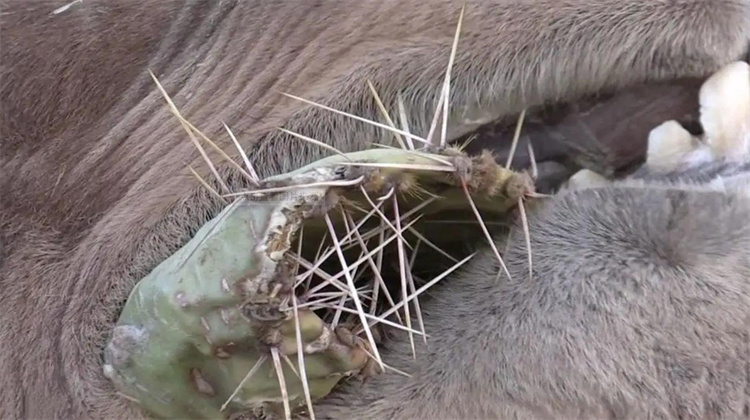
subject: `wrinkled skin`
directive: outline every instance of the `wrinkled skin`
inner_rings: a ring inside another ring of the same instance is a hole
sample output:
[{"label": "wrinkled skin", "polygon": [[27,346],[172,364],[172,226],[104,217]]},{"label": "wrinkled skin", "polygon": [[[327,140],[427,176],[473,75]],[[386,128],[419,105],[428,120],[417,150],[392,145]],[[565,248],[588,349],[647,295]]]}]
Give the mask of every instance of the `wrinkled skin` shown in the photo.
[{"label": "wrinkled skin", "polygon": [[[0,215],[1,262],[0,311],[0,418],[138,418],[139,409],[115,393],[101,371],[101,351],[122,304],[133,284],[181,245],[221,207],[185,170],[188,163],[208,179],[208,170],[164,104],[146,70],[152,69],[188,119],[236,157],[220,122],[230,125],[261,175],[276,174],[315,160],[326,152],[275,130],[279,125],[350,151],[367,147],[371,141],[391,142],[391,137],[372,128],[278,95],[285,91],[370,118],[379,116],[365,81],[370,79],[389,108],[394,110],[398,91],[402,93],[413,132],[426,134],[450,48],[461,2],[448,0],[138,1],[111,2],[86,0],[56,14],[58,1],[3,0],[0,5],[2,105],[0,124],[2,177]],[[746,0],[526,0],[482,0],[468,3],[454,73],[450,138],[460,137],[480,125],[543,104],[569,102],[599,92],[625,90],[635,85],[685,78],[701,78],[745,53],[750,33],[750,3]],[[221,173],[238,182],[225,164]]]}]

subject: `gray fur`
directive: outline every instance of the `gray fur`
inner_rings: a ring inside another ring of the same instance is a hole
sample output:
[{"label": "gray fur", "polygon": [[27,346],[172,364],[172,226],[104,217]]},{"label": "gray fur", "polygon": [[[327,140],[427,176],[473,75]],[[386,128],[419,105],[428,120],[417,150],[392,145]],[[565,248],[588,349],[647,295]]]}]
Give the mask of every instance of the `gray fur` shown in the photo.
[{"label": "gray fur", "polygon": [[[221,121],[233,128],[261,175],[277,174],[317,159],[327,152],[276,131],[279,125],[348,150],[362,149],[374,140],[391,140],[384,132],[279,96],[281,90],[370,118],[380,117],[365,81],[371,80],[390,109],[401,90],[412,129],[424,135],[442,80],[462,0],[137,0],[75,2],[64,12],[52,13],[68,0],[0,0],[0,96],[0,171],[0,258],[0,418],[139,418],[137,407],[118,395],[101,372],[101,350],[132,285],[188,240],[193,232],[221,208],[185,169],[189,163],[207,179],[209,171],[165,105],[146,70],[153,69],[186,117],[237,158]],[[477,0],[468,2],[452,88],[451,105],[456,112],[451,139],[473,128],[463,118],[487,121],[545,103],[567,102],[591,94],[684,77],[703,77],[745,53],[750,35],[750,0]]]},{"label": "gray fur", "polygon": [[[500,267],[491,251],[483,252],[459,275],[445,280],[422,306],[429,341],[417,349],[417,359],[413,360],[407,338],[399,334],[383,353],[385,362],[412,375],[411,379],[391,373],[373,379],[362,386],[354,381],[316,407],[317,419],[580,419],[737,419],[750,417],[750,189],[749,165],[708,162],[668,177],[643,171],[638,178],[580,190],[566,190],[528,212],[534,276],[529,280],[524,232],[518,224],[498,245],[509,244],[505,259],[512,277],[495,278]],[[745,182],[735,189],[716,188],[707,183],[722,176],[739,178],[744,170]]]}]

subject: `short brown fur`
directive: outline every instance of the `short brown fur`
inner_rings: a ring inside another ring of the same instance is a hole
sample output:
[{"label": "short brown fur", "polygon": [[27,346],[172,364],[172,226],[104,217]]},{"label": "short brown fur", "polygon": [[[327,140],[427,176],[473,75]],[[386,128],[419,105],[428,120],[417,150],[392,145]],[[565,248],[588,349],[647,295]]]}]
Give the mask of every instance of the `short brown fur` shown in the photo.
[{"label": "short brown fur", "polygon": [[[2,177],[0,214],[1,268],[0,301],[0,418],[133,418],[141,414],[116,394],[101,372],[101,351],[118,309],[133,284],[178,247],[220,207],[186,172],[187,163],[208,173],[151,82],[146,69],[155,71],[188,119],[230,151],[230,143],[220,124],[225,120],[242,141],[263,176],[294,168],[322,156],[323,152],[274,130],[280,126],[309,135],[349,151],[389,137],[368,127],[280,96],[281,90],[367,117],[378,116],[365,82],[371,80],[387,104],[394,104],[397,93],[402,90],[414,131],[424,135],[439,90],[461,2],[448,0],[138,1],[112,2],[84,0],[57,14],[60,1],[1,0],[0,4],[2,109],[0,124]],[[456,63],[451,101],[457,123],[486,110],[489,119],[543,103],[571,100],[590,93],[679,77],[703,76],[743,54],[750,36],[750,3],[746,0],[484,0],[469,1]],[[455,123],[454,137],[473,128]]]}]

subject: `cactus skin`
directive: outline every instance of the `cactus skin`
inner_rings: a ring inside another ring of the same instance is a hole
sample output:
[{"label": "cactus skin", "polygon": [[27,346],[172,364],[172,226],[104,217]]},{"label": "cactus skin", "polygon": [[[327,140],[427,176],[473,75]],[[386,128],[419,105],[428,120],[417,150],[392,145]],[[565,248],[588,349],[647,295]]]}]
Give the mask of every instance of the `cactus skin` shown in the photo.
[{"label": "cactus skin", "polygon": [[[121,392],[134,399],[145,409],[158,417],[219,419],[227,417],[232,411],[253,409],[267,402],[281,401],[280,389],[270,360],[266,361],[236,396],[226,412],[220,412],[220,408],[261,356],[265,353],[257,326],[239,312],[245,298],[238,288],[238,281],[252,276],[267,262],[257,249],[258,241],[254,238],[266,230],[275,207],[243,200],[230,205],[219,216],[203,226],[191,241],[158,266],[134,288],[105,351],[105,372]],[[341,344],[313,312],[299,311],[303,342],[309,343],[319,339],[313,346],[316,354],[306,354],[306,369],[313,397],[324,397],[345,373],[359,370],[366,361],[364,354]],[[271,325],[283,354],[295,354],[297,349],[293,317],[285,315]],[[284,374],[292,403],[303,403],[302,383],[288,365],[284,364]]]}]

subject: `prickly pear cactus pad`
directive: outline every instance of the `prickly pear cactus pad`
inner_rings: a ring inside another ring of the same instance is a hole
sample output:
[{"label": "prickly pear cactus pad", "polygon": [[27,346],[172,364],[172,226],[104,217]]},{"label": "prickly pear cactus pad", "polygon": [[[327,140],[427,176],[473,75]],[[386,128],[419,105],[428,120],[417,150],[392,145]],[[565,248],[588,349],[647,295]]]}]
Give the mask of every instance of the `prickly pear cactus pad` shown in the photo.
[{"label": "prickly pear cactus pad", "polygon": [[[218,419],[267,410],[288,412],[312,407],[311,402],[328,394],[342,377],[357,374],[370,374],[388,369],[378,355],[377,344],[388,328],[401,328],[415,335],[423,334],[417,301],[420,291],[443,278],[471,257],[460,260],[449,253],[461,239],[456,230],[488,235],[485,221],[500,220],[533,190],[531,178],[499,167],[489,153],[472,158],[453,148],[430,153],[415,150],[375,149],[349,154],[337,154],[290,173],[261,181],[258,189],[233,195],[236,200],[197,232],[195,237],[141,280],[132,291],[105,350],[104,372],[121,392],[156,417]],[[444,259],[447,270],[441,273],[419,273],[417,251]],[[434,229],[444,217],[475,223],[472,229]]]}]

